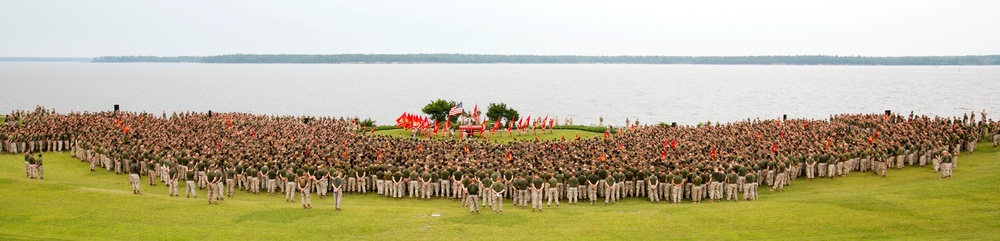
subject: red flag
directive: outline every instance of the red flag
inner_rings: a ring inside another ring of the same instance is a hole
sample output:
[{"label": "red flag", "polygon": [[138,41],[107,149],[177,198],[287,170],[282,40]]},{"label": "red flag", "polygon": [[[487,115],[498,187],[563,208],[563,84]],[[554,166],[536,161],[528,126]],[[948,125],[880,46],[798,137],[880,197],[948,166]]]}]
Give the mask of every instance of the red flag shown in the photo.
[{"label": "red flag", "polygon": [[610,135],[608,130],[606,130],[604,134],[604,138],[606,139],[609,138]]},{"label": "red flag", "polygon": [[777,153],[778,151],[778,146],[777,142],[775,142],[772,147],[772,152]]},{"label": "red flag", "polygon": [[380,160],[382,156],[381,151],[382,150],[377,150],[377,160]]},{"label": "red flag", "polygon": [[619,143],[618,142],[619,149],[624,149],[623,144]]},{"label": "red flag", "polygon": [[714,148],[711,149],[711,153],[710,156],[712,160],[716,159],[717,153],[716,149]]},{"label": "red flag", "polygon": [[784,138],[785,136],[785,132],[783,131],[781,132],[780,133],[780,137]]},{"label": "red flag", "polygon": [[524,128],[521,129],[523,129],[527,127],[528,124],[529,126],[531,118],[530,115],[526,118],[524,125],[525,124]]},{"label": "red flag", "polygon": [[512,160],[512,155],[511,151],[508,151],[507,155],[507,159],[508,161]]},{"label": "red flag", "polygon": [[600,159],[602,162],[606,160],[606,153],[602,152]]},{"label": "red flag", "polygon": [[447,131],[448,129],[449,131],[451,127],[450,118],[446,118],[446,122],[443,128],[443,129]]},{"label": "red flag", "polygon": [[251,130],[251,137],[255,137],[255,131]]},{"label": "red flag", "polygon": [[477,120],[478,122],[478,103],[476,103],[474,107],[473,113],[471,114],[473,114],[473,118]]},{"label": "red flag", "polygon": [[374,134],[375,130],[375,126],[373,125],[371,128],[371,132],[369,133]]},{"label": "red flag", "polygon": [[666,148],[669,146],[668,143],[668,141],[664,140],[663,143],[663,147]]},{"label": "red flag", "polygon": [[562,137],[561,135],[561,140],[564,141],[565,141],[565,139],[564,134]]},{"label": "red flag", "polygon": [[124,128],[124,132],[125,134],[129,134],[130,130],[130,126],[128,125],[127,124]]},{"label": "red flag", "polygon": [[395,126],[404,127],[404,123],[403,123],[405,119],[406,115],[405,111],[401,116],[396,119],[396,121],[397,125]]},{"label": "red flag", "polygon": [[661,151],[661,153],[660,158],[663,159],[666,157],[666,151],[664,150],[665,151]]},{"label": "red flag", "polygon": [[501,122],[501,120],[499,117],[496,121],[495,125],[494,126],[491,130],[491,134],[495,132],[499,127]]},{"label": "red flag", "polygon": [[547,115],[543,118],[542,122],[543,128],[544,130],[544,125],[546,124],[548,119],[548,115]]},{"label": "red flag", "polygon": [[422,151],[422,144],[418,144],[418,151]]}]

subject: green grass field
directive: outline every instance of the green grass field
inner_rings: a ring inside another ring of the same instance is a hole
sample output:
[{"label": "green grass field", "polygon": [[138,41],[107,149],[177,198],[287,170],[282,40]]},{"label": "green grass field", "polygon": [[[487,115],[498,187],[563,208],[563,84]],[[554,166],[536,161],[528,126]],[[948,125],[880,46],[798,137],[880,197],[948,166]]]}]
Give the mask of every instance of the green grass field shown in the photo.
[{"label": "green grass field", "polygon": [[350,239],[431,240],[450,239],[505,240],[547,239],[563,240],[762,239],[831,240],[880,239],[998,239],[1000,233],[1000,150],[984,143],[976,154],[962,154],[954,178],[943,180],[928,167],[891,170],[886,178],[855,172],[846,178],[815,180],[796,180],[782,193],[773,193],[761,188],[760,200],[751,202],[654,204],[638,199],[629,199],[611,206],[585,204],[548,209],[541,213],[513,207],[508,200],[503,214],[495,215],[486,210],[474,216],[453,200],[392,200],[372,195],[344,195],[344,211],[334,212],[332,200],[313,197],[314,209],[303,210],[298,202],[285,203],[282,196],[252,195],[241,192],[217,205],[207,205],[203,190],[196,199],[167,197],[165,185],[142,186],[142,195],[132,195],[126,177],[101,170],[90,172],[87,165],[63,153],[45,153],[47,172],[44,182],[25,178],[22,155],[1,155],[0,163],[0,240],[43,239],[89,240],[106,239],[121,240],[158,239],[181,240],[241,240]]},{"label": "green grass field", "polygon": [[[577,130],[556,129],[550,133],[546,132],[542,135],[542,131],[538,131],[536,135],[525,133],[519,136],[516,131],[513,132],[513,136],[508,135],[506,130],[500,131],[499,129],[494,136],[489,138],[489,142],[509,142],[514,140],[529,141],[535,140],[536,137],[541,140],[559,140],[564,137],[569,141],[578,135],[582,139],[597,137],[603,137],[603,133],[599,133]],[[384,135],[396,137],[410,137],[410,131],[402,129],[391,129],[393,130],[375,131],[375,134],[380,135]],[[442,135],[435,137],[431,134],[431,139],[438,139],[443,140],[450,138]],[[426,139],[426,136],[418,136],[419,139]]]}]

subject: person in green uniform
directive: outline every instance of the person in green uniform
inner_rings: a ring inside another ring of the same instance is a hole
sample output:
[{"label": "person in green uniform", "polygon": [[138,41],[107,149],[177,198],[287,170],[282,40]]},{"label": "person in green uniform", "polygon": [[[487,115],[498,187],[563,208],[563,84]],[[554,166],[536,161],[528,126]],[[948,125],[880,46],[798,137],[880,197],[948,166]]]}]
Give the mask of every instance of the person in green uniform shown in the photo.
[{"label": "person in green uniform", "polygon": [[674,195],[671,201],[674,203],[680,203],[684,192],[683,188],[685,184],[685,179],[682,172],[680,173],[676,173],[673,176],[673,180],[670,180],[673,186],[671,191]]},{"label": "person in green uniform", "polygon": [[316,171],[316,182],[315,180],[317,194],[320,199],[324,199],[327,195],[327,191],[329,190],[329,184],[331,179],[330,176],[331,175],[326,168],[321,165]]},{"label": "person in green uniform", "polygon": [[656,203],[660,202],[660,195],[657,194],[661,192],[657,189],[660,187],[660,181],[657,175],[649,175],[647,179],[646,177],[644,186],[648,187],[647,190],[648,195],[647,196],[650,201]]},{"label": "person in green uniform", "polygon": [[215,178],[216,176],[214,187],[215,188],[216,200],[215,202],[217,205],[219,200],[224,200],[224,195],[223,191],[225,190],[224,181],[225,183],[225,178],[224,174],[221,169],[217,166],[216,166],[214,170]]},{"label": "person in green uniform", "polygon": [[543,186],[543,181],[536,173],[531,180],[531,184],[529,188],[530,193],[531,197],[531,205],[533,213],[537,209],[538,212],[542,211],[542,196],[541,194]]},{"label": "person in green uniform", "polygon": [[464,208],[464,205],[476,205],[474,199],[470,199],[470,198],[467,191],[467,187],[471,184],[474,179],[471,173],[466,173],[468,174],[464,174],[459,183],[461,184],[460,191],[462,194],[460,199],[463,206]]},{"label": "person in green uniform", "polygon": [[615,192],[617,184],[617,181],[613,175],[607,175],[607,176],[604,183],[605,187],[604,189],[605,193],[605,205],[608,205],[610,200],[611,205],[615,203]]},{"label": "person in green uniform", "polygon": [[404,180],[402,172],[398,170],[392,174],[392,188],[394,189],[393,193],[393,197],[397,199],[398,200],[403,197],[405,185],[403,183]]},{"label": "person in green uniform", "polygon": [[483,199],[482,206],[485,207],[488,205],[493,206],[493,194],[492,185],[494,181],[490,176],[484,174],[484,177],[480,179],[481,187],[481,198]]},{"label": "person in green uniform", "polygon": [[198,178],[197,182],[199,189],[204,189],[207,184],[208,180],[206,172],[207,165],[204,161],[200,161],[196,164],[196,168],[198,172],[197,177]]},{"label": "person in green uniform", "polygon": [[757,171],[750,171],[750,174],[747,174],[747,181],[750,185],[747,189],[750,194],[750,198],[747,200],[757,200],[757,188],[760,184],[760,175],[757,175]]},{"label": "person in green uniform", "polygon": [[341,173],[337,173],[335,177],[334,176],[331,182],[333,187],[333,192],[332,194],[335,201],[335,210],[340,212],[341,208],[341,204],[344,185],[344,180]]},{"label": "person in green uniform", "polygon": [[139,176],[140,168],[138,164],[133,162],[130,166],[129,171],[129,180],[132,186],[133,190],[133,194],[140,194],[140,180]]},{"label": "person in green uniform", "polygon": [[557,207],[559,206],[559,200],[558,181],[554,174],[547,180],[548,184],[548,189],[546,193],[546,194],[548,202],[547,207],[551,208],[552,203],[554,199]]},{"label": "person in green uniform", "polygon": [[[787,165],[782,161],[777,161],[775,165],[774,171],[776,172],[774,185],[772,186],[771,191],[775,191],[776,190],[780,192],[783,191],[783,187],[786,185],[787,175],[786,170],[787,172]],[[831,169],[827,174],[832,178],[836,175],[835,169]],[[835,164],[830,163],[832,164],[827,167],[835,167]]]},{"label": "person in green uniform", "polygon": [[350,192],[355,192],[358,190],[357,185],[357,177],[356,179],[357,172],[355,168],[354,167],[350,167],[347,171],[347,191]]},{"label": "person in green uniform", "polygon": [[[33,158],[32,154],[30,152],[26,153],[25,153],[24,157],[26,176],[28,178],[33,178],[32,173],[32,165],[31,163]],[[91,171],[93,171],[93,167],[91,167]]]},{"label": "person in green uniform", "polygon": [[624,190],[623,197],[636,197],[635,186],[635,172],[633,172],[632,168],[629,168],[625,170],[624,175],[625,179],[624,180]]},{"label": "person in green uniform", "polygon": [[579,196],[579,179],[575,173],[571,172],[566,184],[566,189],[568,201],[568,204],[574,205],[578,202]]},{"label": "person in green uniform", "polygon": [[233,197],[234,195],[234,191],[236,184],[236,172],[235,168],[228,168],[225,172],[225,184],[226,196],[229,197]]},{"label": "person in green uniform", "polygon": [[738,177],[737,173],[734,169],[727,175],[726,180],[726,187],[725,185],[726,199],[728,201],[734,201],[738,199],[737,192],[736,192],[738,184],[737,185]]},{"label": "person in green uniform", "polygon": [[310,192],[310,188],[311,182],[313,178],[307,173],[303,171],[303,173],[297,177],[297,189],[301,195],[301,201],[303,208],[307,209],[311,208]]},{"label": "person in green uniform", "polygon": [[358,188],[360,193],[367,193],[368,189],[368,184],[371,183],[367,181],[368,177],[368,168],[359,168],[356,172],[355,178],[358,180]]},{"label": "person in green uniform", "polygon": [[589,172],[591,173],[587,176],[588,192],[588,197],[591,204],[592,205],[596,204],[597,194],[599,179],[598,175],[593,172]]},{"label": "person in green uniform", "polygon": [[940,170],[941,179],[951,178],[952,169],[953,169],[952,163],[954,162],[954,158],[948,151],[944,151],[941,156],[941,162],[940,166],[941,172]]},{"label": "person in green uniform", "polygon": [[42,154],[40,152],[37,159],[35,159],[35,163],[34,166],[36,171],[36,175],[39,180],[44,180],[44,170]]},{"label": "person in green uniform", "polygon": [[528,206],[530,199],[530,193],[529,188],[530,182],[527,178],[523,177],[519,177],[518,182],[517,180],[518,193],[519,191],[518,199],[522,208]]},{"label": "person in green uniform", "polygon": [[503,199],[503,195],[506,190],[506,186],[502,183],[498,181],[494,181],[492,185],[493,192],[491,196],[493,200],[491,204],[492,204],[493,214],[502,213],[503,209],[502,207]]},{"label": "person in green uniform", "polygon": [[478,213],[479,211],[479,206],[474,203],[477,199],[479,194],[479,185],[474,178],[467,178],[469,179],[469,183],[466,187],[466,191],[468,192],[468,198],[473,203],[469,203],[470,211],[472,213]]},{"label": "person in green uniform", "polygon": [[262,172],[264,172],[267,178],[266,186],[268,194],[270,195],[274,195],[276,191],[277,187],[277,170],[274,169],[267,166],[265,166],[261,168]]},{"label": "person in green uniform", "polygon": [[186,198],[190,198],[192,197],[197,198],[195,179],[196,172],[192,171],[190,171],[185,173],[186,194]]},{"label": "person in green uniform", "polygon": [[155,163],[151,160],[147,160],[146,163],[147,165],[149,185],[151,186],[155,186],[155,177],[157,176],[156,169],[157,168]]},{"label": "person in green uniform", "polygon": [[206,195],[208,204],[212,204],[212,203],[214,196],[214,191],[212,187],[212,182],[215,177],[213,172],[209,170],[205,170],[206,176]]},{"label": "person in green uniform", "polygon": [[[418,192],[421,190],[418,185],[419,185],[419,177],[420,179],[419,173],[415,170],[411,170],[408,174],[408,185],[407,185],[409,197],[411,198],[415,197],[420,198]],[[348,181],[348,186],[350,189],[351,185],[351,179],[349,176]]]},{"label": "person in green uniform", "polygon": [[430,196],[432,197],[441,195],[440,190],[441,190],[440,183],[441,181],[439,172],[435,171],[432,169],[428,172],[430,172],[430,190]]},{"label": "person in green uniform", "polygon": [[[703,195],[700,195],[702,189],[701,185],[703,181],[702,176],[695,172],[692,181],[692,199],[693,203],[700,203],[702,196]],[[715,186],[714,185],[710,185],[710,189]],[[713,194],[710,198],[714,198]],[[711,194],[714,191],[710,191]]]},{"label": "person in green uniform", "polygon": [[452,183],[451,181],[452,177],[451,171],[446,168],[442,168],[439,172],[440,184],[440,196],[446,198],[451,197]]},{"label": "person in green uniform", "polygon": [[430,187],[431,176],[429,170],[425,170],[419,173],[419,192],[418,199],[422,199],[429,200],[431,196],[431,185]]},{"label": "person in green uniform", "polygon": [[176,167],[170,167],[168,173],[168,192],[169,196],[174,197],[179,197],[177,185],[178,185],[177,180],[178,182],[178,172]]},{"label": "person in green uniform", "polygon": [[281,178],[285,180],[284,186],[286,191],[285,196],[286,202],[293,202],[295,194],[297,191],[296,173],[295,175],[294,171],[289,167],[285,170],[280,172]]},{"label": "person in green uniform", "polygon": [[465,177],[463,171],[459,169],[454,169],[456,170],[450,172],[452,177],[451,182],[453,183],[452,190],[452,198],[460,199],[464,200],[463,190],[466,189],[463,182]]}]

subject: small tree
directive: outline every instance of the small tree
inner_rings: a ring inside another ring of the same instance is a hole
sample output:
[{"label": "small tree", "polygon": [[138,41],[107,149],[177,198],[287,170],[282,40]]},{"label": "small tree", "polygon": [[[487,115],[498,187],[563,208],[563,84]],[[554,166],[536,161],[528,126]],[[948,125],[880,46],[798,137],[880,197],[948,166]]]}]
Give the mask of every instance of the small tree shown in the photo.
[{"label": "small tree", "polygon": [[[499,118],[503,118],[507,120],[514,120],[520,117],[517,111],[511,108],[508,108],[505,103],[491,103],[488,107],[487,113],[486,114],[487,118],[491,121],[498,121]],[[504,126],[508,123],[502,123]]]},{"label": "small tree", "polygon": [[422,112],[430,116],[431,120],[434,120],[440,122],[445,122],[446,118],[450,119],[453,123],[457,121],[458,115],[449,117],[448,113],[452,107],[456,105],[456,102],[452,101],[446,101],[441,99],[437,99],[426,105],[422,110]]}]

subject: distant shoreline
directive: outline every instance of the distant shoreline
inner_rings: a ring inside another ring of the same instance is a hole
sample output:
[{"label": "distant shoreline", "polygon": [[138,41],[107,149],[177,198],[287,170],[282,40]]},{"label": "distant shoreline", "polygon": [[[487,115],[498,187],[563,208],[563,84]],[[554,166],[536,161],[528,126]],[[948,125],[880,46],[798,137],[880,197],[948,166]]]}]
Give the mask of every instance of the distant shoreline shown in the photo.
[{"label": "distant shoreline", "polygon": [[859,56],[835,56],[813,55],[785,56],[593,56],[571,55],[495,55],[473,54],[333,54],[329,55],[249,54],[231,54],[229,55],[197,56],[175,56],[171,57],[151,56],[106,56],[95,58],[89,62],[104,63],[224,63],[251,64],[665,64],[704,65],[828,65],[845,66],[852,65],[875,66],[969,66],[1000,65],[1000,55],[944,56],[873,57]]}]

